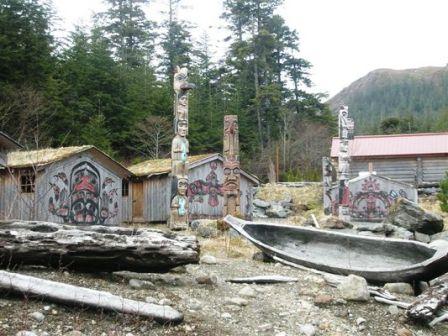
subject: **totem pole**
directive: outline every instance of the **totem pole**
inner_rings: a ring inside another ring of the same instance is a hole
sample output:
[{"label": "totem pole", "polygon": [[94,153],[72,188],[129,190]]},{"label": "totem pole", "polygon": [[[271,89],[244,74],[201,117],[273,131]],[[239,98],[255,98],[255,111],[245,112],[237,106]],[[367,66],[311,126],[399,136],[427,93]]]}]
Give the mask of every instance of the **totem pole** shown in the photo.
[{"label": "totem pole", "polygon": [[173,84],[174,88],[174,126],[175,136],[172,142],[171,151],[172,171],[171,169],[172,186],[172,190],[170,208],[170,214],[168,222],[168,227],[173,230],[182,230],[188,228],[188,215],[189,203],[187,195],[188,183],[188,163],[189,143],[187,139],[188,131],[188,91],[194,88],[194,84],[188,83],[188,73],[186,68],[182,68],[176,67]]},{"label": "totem pole", "polygon": [[332,186],[333,166],[329,157],[322,157],[322,165],[323,187],[323,194],[324,214],[328,215],[332,214],[333,210],[333,202],[331,190]]},{"label": "totem pole", "polygon": [[224,200],[223,215],[225,216],[229,214],[235,216],[240,214],[240,174],[239,151],[238,117],[235,115],[224,115],[224,132],[223,145],[224,167],[224,177],[223,188]]},{"label": "totem pole", "polygon": [[349,220],[349,192],[348,188],[349,174],[349,169],[350,157],[348,151],[348,144],[349,140],[353,139],[354,131],[354,124],[353,119],[349,117],[347,106],[341,106],[339,112],[338,124],[339,132],[339,139],[340,143],[339,148],[338,162],[339,196],[339,218],[345,220]]}]

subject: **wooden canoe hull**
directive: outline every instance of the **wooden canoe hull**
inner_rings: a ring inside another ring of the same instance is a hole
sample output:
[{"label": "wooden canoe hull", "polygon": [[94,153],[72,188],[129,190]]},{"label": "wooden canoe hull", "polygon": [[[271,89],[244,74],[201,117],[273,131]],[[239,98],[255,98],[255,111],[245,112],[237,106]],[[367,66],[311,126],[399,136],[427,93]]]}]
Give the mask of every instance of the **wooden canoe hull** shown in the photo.
[{"label": "wooden canoe hull", "polygon": [[409,282],[419,280],[427,281],[448,272],[448,243],[435,248],[420,242],[395,239],[368,237],[294,226],[247,222],[228,215],[223,220],[268,255],[275,256],[293,263],[331,273],[344,275],[353,274],[361,276],[374,283],[398,282]]}]

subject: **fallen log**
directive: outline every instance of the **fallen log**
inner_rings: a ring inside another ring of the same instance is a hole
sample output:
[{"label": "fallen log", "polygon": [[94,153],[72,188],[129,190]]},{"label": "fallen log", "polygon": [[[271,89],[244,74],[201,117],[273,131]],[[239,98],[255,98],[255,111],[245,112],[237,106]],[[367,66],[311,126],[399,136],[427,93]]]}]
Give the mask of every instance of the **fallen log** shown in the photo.
[{"label": "fallen log", "polygon": [[66,284],[62,283],[4,271],[0,271],[0,289],[10,291],[17,294],[26,295],[28,297],[36,295],[40,300],[43,298],[51,301],[90,307],[125,313],[138,315],[148,317],[160,323],[180,323],[183,319],[183,314],[169,306],[164,306],[126,299],[108,292],[95,290]]},{"label": "fallen log", "polygon": [[199,263],[199,246],[196,238],[152,229],[137,229],[122,227],[94,226],[74,226],[45,222],[33,222],[15,221],[13,222],[0,222],[0,268],[9,268],[22,265],[41,265],[54,268],[66,268],[90,272],[108,272],[126,270],[137,272],[144,272],[165,271],[177,266],[192,263]]},{"label": "fallen log", "polygon": [[[435,323],[429,321],[437,320],[436,324],[442,320],[436,319],[438,313],[440,313],[444,307],[448,305],[448,277],[443,275],[440,280],[436,282],[420,295],[418,296],[416,300],[411,303],[406,312],[408,317],[421,322],[428,323],[433,326]],[[446,315],[443,319],[447,319]]]}]

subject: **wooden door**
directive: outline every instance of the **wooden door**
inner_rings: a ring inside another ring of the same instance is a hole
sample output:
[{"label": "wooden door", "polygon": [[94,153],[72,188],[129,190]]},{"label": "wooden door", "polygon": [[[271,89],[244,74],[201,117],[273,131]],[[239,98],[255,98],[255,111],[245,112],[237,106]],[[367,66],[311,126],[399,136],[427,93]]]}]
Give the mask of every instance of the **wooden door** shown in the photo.
[{"label": "wooden door", "polygon": [[143,215],[143,182],[136,182],[132,184],[132,213],[133,221],[136,222],[140,222],[144,220]]}]

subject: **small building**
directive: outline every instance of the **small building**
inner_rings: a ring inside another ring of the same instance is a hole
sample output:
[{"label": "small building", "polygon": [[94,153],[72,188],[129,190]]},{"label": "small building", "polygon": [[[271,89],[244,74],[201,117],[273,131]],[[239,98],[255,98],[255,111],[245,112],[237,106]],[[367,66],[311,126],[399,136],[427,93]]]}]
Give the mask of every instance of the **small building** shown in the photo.
[{"label": "small building", "polygon": [[[159,159],[157,160],[150,160],[128,167],[134,176],[129,189],[132,196],[124,206],[127,220],[137,222],[163,222],[167,221],[170,209],[171,187],[171,179],[169,175],[171,171],[171,159]],[[189,157],[189,185],[187,193],[189,200],[190,219],[207,218],[221,218],[223,213],[223,195],[222,191],[223,175],[223,158],[221,154],[204,154]],[[258,178],[240,169],[240,206],[243,216],[250,218],[252,211],[252,200],[255,186],[259,184]]]},{"label": "small building", "polygon": [[399,197],[407,199],[417,203],[417,189],[411,185],[371,173],[365,173],[358,177],[350,180],[348,183],[349,195],[349,213],[351,221],[381,222],[388,216],[389,210]]},{"label": "small building", "polygon": [[6,152],[4,156],[4,167],[0,172],[0,219],[15,219],[48,221],[78,225],[116,225],[121,223],[123,219],[122,207],[123,195],[122,185],[131,174],[127,169],[103,152],[92,146],[80,146],[76,147],[53,148],[29,151],[18,151]]},{"label": "small building", "polygon": [[[423,133],[419,134],[373,135],[355,136],[353,140],[349,140],[348,153],[350,157],[350,178],[355,178],[363,171],[369,171],[369,163],[371,163],[370,169],[374,171],[379,175],[398,181],[409,183],[417,186],[421,186],[439,183],[448,169],[448,133]],[[331,157],[337,167],[337,162],[340,142],[338,138],[332,138]]]}]

